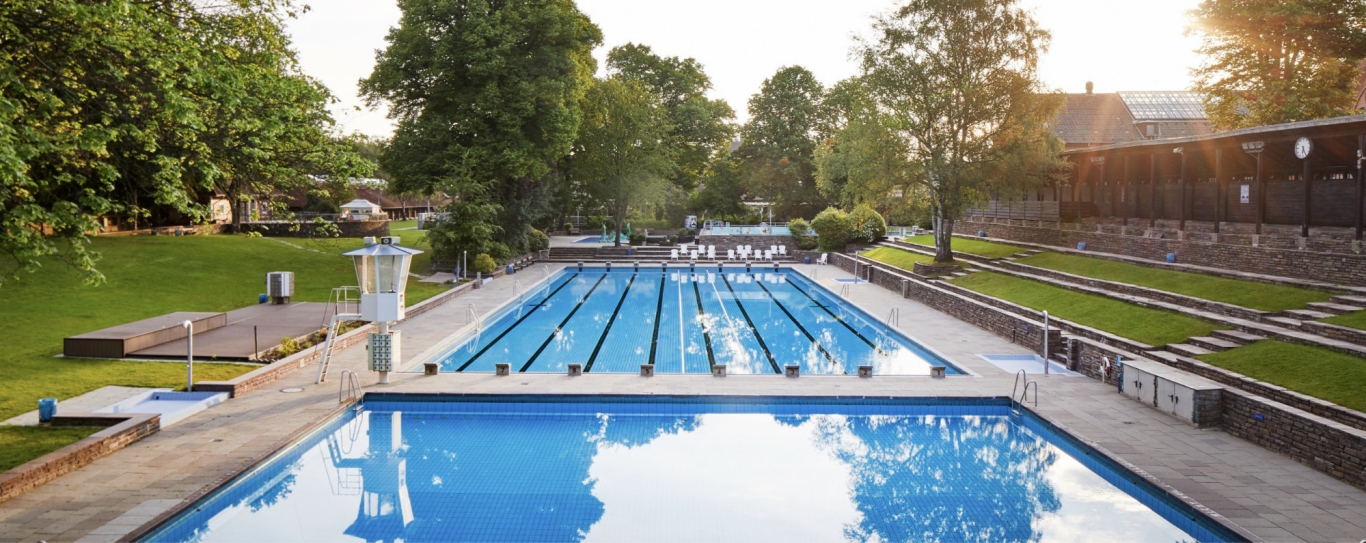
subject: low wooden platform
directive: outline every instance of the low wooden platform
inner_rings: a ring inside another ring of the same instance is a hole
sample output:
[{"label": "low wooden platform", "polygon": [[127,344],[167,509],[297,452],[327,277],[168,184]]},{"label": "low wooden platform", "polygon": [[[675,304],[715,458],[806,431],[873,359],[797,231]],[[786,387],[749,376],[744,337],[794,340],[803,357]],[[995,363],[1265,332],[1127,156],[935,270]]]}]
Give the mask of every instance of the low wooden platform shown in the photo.
[{"label": "low wooden platform", "polygon": [[69,357],[111,358],[123,358],[136,351],[178,340],[183,340],[187,334],[181,323],[187,320],[193,322],[196,334],[225,326],[229,321],[227,313],[199,312],[177,312],[65,338],[63,354]]},{"label": "low wooden platform", "polygon": [[[261,304],[231,311],[226,314],[226,325],[200,333],[197,329],[194,339],[194,352],[196,360],[252,360],[258,358],[258,351],[263,352],[279,345],[282,338],[297,338],[322,330],[326,325],[328,304],[320,303],[297,302],[286,304]],[[178,359],[186,357],[186,343],[182,334],[180,341],[172,341],[130,352],[128,356],[134,358],[161,358]]]}]

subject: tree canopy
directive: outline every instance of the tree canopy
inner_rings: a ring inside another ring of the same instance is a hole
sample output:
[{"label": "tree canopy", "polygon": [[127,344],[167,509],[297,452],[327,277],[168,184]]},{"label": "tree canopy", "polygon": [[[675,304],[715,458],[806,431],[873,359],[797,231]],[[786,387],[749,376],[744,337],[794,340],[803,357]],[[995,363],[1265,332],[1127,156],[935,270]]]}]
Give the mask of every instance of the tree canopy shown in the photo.
[{"label": "tree canopy", "polygon": [[[56,255],[83,273],[88,283],[101,281],[87,235],[99,229],[98,216],[146,217],[154,204],[197,220],[205,216],[207,196],[217,187],[236,195],[270,196],[284,185],[302,182],[307,174],[352,175],[368,166],[332,135],[328,90],[300,73],[281,22],[297,13],[289,0],[246,0],[212,5],[186,0],[84,2],[79,0],[12,0],[0,4],[0,124],[0,246],[12,266],[35,271],[44,255]],[[11,268],[0,279],[15,276]]]},{"label": "tree canopy", "polygon": [[1193,24],[1187,31],[1203,37],[1198,52],[1207,58],[1194,70],[1195,90],[1204,96],[1206,115],[1218,129],[1225,130],[1347,115],[1355,110],[1355,84],[1359,75],[1358,64],[1366,55],[1366,0],[1204,0],[1190,14]]},{"label": "tree canopy", "polygon": [[[637,80],[617,77],[596,81],[583,100],[584,115],[577,144],[569,161],[571,172],[585,192],[612,212],[616,232],[622,233],[628,209],[657,201],[667,185],[665,177],[675,166],[668,144],[669,126],[667,111],[661,107],[655,95],[647,85]],[[619,234],[613,243],[620,246]]]},{"label": "tree canopy", "polygon": [[[387,47],[378,53],[373,73],[361,83],[361,92],[371,104],[388,103],[398,126],[380,161],[396,192],[445,193],[453,197],[452,216],[485,216],[493,212],[496,224],[481,233],[496,237],[449,235],[440,239],[467,239],[470,245],[434,246],[438,254],[453,256],[462,250],[503,252],[524,250],[531,222],[551,214],[549,196],[562,177],[553,168],[573,145],[582,115],[580,104],[597,68],[590,51],[601,42],[601,31],[569,0],[538,0],[533,2],[402,0],[400,24],[387,35]],[[454,221],[443,221],[436,228],[466,228]],[[479,210],[459,210],[472,205]]]},{"label": "tree canopy", "polygon": [[824,208],[825,204],[815,180],[814,153],[822,124],[824,87],[809,70],[798,65],[783,68],[763,82],[761,90],[750,99],[748,106],[750,119],[741,129],[742,142],[734,154],[743,164],[747,181],[747,194],[773,203],[777,214],[785,217]]},{"label": "tree canopy", "polygon": [[875,41],[861,42],[858,52],[862,66],[861,81],[875,112],[857,118],[854,131],[844,130],[850,152],[884,157],[872,166],[905,160],[906,167],[892,168],[886,178],[914,180],[928,195],[936,241],[936,262],[952,261],[951,239],[954,222],[968,205],[981,200],[994,185],[1038,182],[1051,177],[1061,168],[1058,157],[1062,145],[1046,126],[1062,103],[1057,94],[1044,92],[1037,76],[1038,53],[1045,51],[1050,37],[1015,0],[913,0],[875,19]]}]

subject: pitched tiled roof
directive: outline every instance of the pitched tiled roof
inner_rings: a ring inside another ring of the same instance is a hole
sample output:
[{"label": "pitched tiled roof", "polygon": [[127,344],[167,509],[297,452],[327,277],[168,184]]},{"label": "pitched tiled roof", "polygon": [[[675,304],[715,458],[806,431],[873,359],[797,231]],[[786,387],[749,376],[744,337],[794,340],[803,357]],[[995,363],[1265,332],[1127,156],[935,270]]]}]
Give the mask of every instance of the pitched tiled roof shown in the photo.
[{"label": "pitched tiled roof", "polygon": [[1118,93],[1104,94],[1066,94],[1066,110],[1058,116],[1054,126],[1054,133],[1066,143],[1069,148],[1081,146],[1102,145],[1138,140],[1142,140],[1142,135],[1134,125],[1134,120]]}]

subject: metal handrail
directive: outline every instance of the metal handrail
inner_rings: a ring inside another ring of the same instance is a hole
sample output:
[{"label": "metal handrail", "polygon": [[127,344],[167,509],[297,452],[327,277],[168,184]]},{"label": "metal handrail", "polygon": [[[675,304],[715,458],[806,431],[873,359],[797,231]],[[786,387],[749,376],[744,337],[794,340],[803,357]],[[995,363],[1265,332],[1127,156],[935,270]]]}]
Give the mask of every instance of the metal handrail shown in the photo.
[{"label": "metal handrail", "polygon": [[1029,389],[1030,391],[1030,386],[1033,385],[1034,395],[1034,407],[1037,408],[1038,396],[1038,390],[1039,386],[1037,381],[1029,380],[1025,385],[1021,393],[1020,400],[1021,406],[1027,399]]},{"label": "metal handrail", "polygon": [[891,308],[887,317],[884,322],[884,326],[889,329],[892,325],[899,327],[899,308]]},{"label": "metal handrail", "polygon": [[359,398],[360,390],[357,373],[348,369],[342,371],[339,380],[339,385],[338,400],[339,404],[344,404],[356,401]]},{"label": "metal handrail", "polygon": [[1016,402],[1016,393],[1022,381],[1027,385],[1029,381],[1027,377],[1027,373],[1025,369],[1021,369],[1016,372],[1011,395],[1012,407]]},{"label": "metal handrail", "polygon": [[466,315],[467,325],[474,324],[476,328],[476,332],[482,332],[482,319],[477,310],[475,304],[472,303],[467,306]]}]

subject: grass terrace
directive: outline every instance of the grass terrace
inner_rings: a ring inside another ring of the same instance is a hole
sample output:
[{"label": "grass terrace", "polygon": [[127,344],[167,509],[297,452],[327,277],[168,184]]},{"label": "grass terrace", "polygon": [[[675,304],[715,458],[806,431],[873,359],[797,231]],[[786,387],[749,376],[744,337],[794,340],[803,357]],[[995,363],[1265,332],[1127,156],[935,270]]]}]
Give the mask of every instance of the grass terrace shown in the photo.
[{"label": "grass terrace", "polygon": [[1230,350],[1197,357],[1208,363],[1250,377],[1359,411],[1366,411],[1366,396],[1362,393],[1366,388],[1366,360],[1318,347],[1293,344],[1272,340],[1264,340]]},{"label": "grass terrace", "polygon": [[1019,259],[1018,263],[1091,278],[1135,285],[1258,310],[1274,312],[1290,309],[1302,309],[1310,302],[1327,302],[1331,296],[1329,292],[1311,289],[1224,278],[1194,273],[1153,268],[1122,262],[1076,255],[1046,252]]},{"label": "grass terrace", "polygon": [[892,266],[910,271],[914,269],[914,264],[919,263],[928,264],[933,263],[933,257],[899,249],[887,247],[879,247],[859,253],[863,256]]},{"label": "grass terrace", "polygon": [[[987,258],[1005,258],[1022,252],[1027,249],[1021,247],[993,242],[972,239],[959,237],[955,237],[952,242],[952,247],[955,252],[960,252]],[[928,234],[905,238],[906,242],[934,249],[934,237]]]},{"label": "grass terrace", "polygon": [[[82,285],[77,274],[57,260],[48,260],[36,274],[20,273],[20,279],[0,286],[0,319],[8,328],[0,360],[0,421],[36,409],[38,398],[67,399],[108,385],[184,388],[185,364],[60,358],[64,337],[176,311],[225,311],[255,304],[269,271],[293,271],[296,275],[296,301],[326,301],[332,287],[355,284],[353,263],[339,253],[362,246],[360,239],[318,241],[221,235],[176,237],[159,236],[100,237],[93,240],[93,249],[104,255],[98,266],[108,282],[94,287]],[[0,464],[8,468],[82,438],[88,429],[20,428],[0,427]],[[200,360],[195,364],[196,381],[228,380],[260,366],[253,364],[224,364]],[[410,306],[439,293],[449,287],[412,281],[408,283],[407,299]],[[419,232],[408,232],[403,244],[427,250]],[[412,266],[415,272],[426,272],[425,258]]]},{"label": "grass terrace", "polygon": [[1366,330],[1366,311],[1359,311],[1322,319],[1322,322],[1358,329]]},{"label": "grass terrace", "polygon": [[1053,316],[1111,333],[1125,338],[1155,346],[1185,342],[1189,337],[1204,336],[1221,327],[1213,323],[1171,312],[1143,307],[1097,295],[1078,292],[1030,280],[992,272],[982,271],[951,280],[953,284],[976,292],[1008,301],[1036,310],[1046,310]]}]

